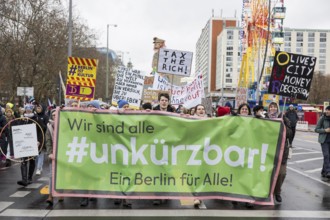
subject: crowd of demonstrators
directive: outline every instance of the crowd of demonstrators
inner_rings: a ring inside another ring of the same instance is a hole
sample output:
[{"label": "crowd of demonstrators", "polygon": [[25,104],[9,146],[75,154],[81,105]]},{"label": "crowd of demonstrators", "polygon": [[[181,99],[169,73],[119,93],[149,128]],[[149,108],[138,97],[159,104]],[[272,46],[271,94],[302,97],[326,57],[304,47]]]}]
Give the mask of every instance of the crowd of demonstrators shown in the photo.
[{"label": "crowd of demonstrators", "polygon": [[290,121],[292,133],[292,138],[290,140],[290,145],[292,145],[293,140],[295,136],[296,130],[296,126],[299,119],[298,115],[295,109],[294,110],[294,106],[292,105],[293,104],[289,105],[289,108],[285,114],[285,115]]},{"label": "crowd of demonstrators", "polygon": [[[282,200],[281,195],[281,190],[286,174],[286,167],[288,156],[288,148],[293,139],[292,129],[294,124],[293,120],[294,112],[289,113],[290,109],[285,115],[280,112],[277,104],[273,102],[269,104],[267,114],[264,114],[264,106],[254,106],[253,111],[254,117],[259,118],[280,119],[282,118],[287,131],[287,136],[288,140],[286,142],[281,165],[274,192],[275,199],[279,204]],[[53,152],[53,137],[55,109],[50,111],[50,119],[46,116],[43,106],[39,105],[34,99],[30,99],[31,104],[26,105],[21,113],[21,117],[30,118],[38,123],[37,130],[39,147],[43,145],[41,136],[43,131],[45,134],[45,146],[47,158],[54,159]],[[203,118],[207,117],[205,105],[199,104],[188,110],[181,106],[176,109],[170,103],[170,97],[168,93],[160,93],[158,97],[159,104],[153,108],[152,103],[145,103],[141,106],[143,110],[154,110],[170,112],[175,112],[181,114],[190,114],[194,116]],[[322,175],[330,177],[330,134],[330,127],[329,123],[330,119],[330,105],[327,109],[328,114],[324,115],[322,122],[318,121],[318,126],[315,131],[320,133],[322,149],[324,156],[324,162]],[[27,158],[22,158],[21,169],[22,179],[16,183],[25,187],[32,182],[36,164],[34,156]],[[125,100],[118,100],[116,107],[104,104],[98,100],[91,100],[85,107],[93,109],[108,109],[112,110],[123,111],[130,109],[129,103]],[[4,115],[0,112],[0,128],[5,125],[7,121],[13,120],[15,113],[9,105]],[[216,111],[218,117],[226,115],[235,115],[231,104],[228,101],[223,107],[219,106]],[[238,106],[237,115],[244,116],[252,116],[251,107],[246,103]],[[37,175],[41,173],[43,164],[41,164],[43,151],[39,149],[40,154],[38,157]],[[120,200],[115,200],[115,204],[122,204],[127,207],[131,207],[131,203],[127,200],[124,199]],[[90,199],[81,197],[80,206],[87,206]],[[32,120],[18,120],[18,125],[32,123]],[[52,205],[54,198],[50,192],[46,202]],[[7,145],[12,146],[12,140],[9,136],[2,139],[11,143],[4,143]],[[196,198],[193,205],[198,206],[202,203]],[[79,102],[73,102],[70,107],[79,107]],[[154,205],[160,205],[162,200],[153,200]],[[7,155],[6,147],[2,147],[1,141],[2,137],[0,137],[0,143],[3,150]],[[51,186],[52,169],[50,166],[50,190]],[[245,203],[248,208],[253,207],[253,204]],[[11,156],[13,155],[12,148],[9,146]],[[20,117],[19,111],[17,111],[17,117]],[[63,201],[63,198],[59,198],[59,201]],[[13,123],[11,126],[15,126]],[[42,127],[42,132],[40,130]]]},{"label": "crowd of demonstrators", "polygon": [[325,107],[325,113],[320,117],[315,128],[315,132],[319,133],[318,140],[320,144],[322,149],[323,159],[323,164],[321,172],[321,176],[323,177],[330,178],[330,106]]}]

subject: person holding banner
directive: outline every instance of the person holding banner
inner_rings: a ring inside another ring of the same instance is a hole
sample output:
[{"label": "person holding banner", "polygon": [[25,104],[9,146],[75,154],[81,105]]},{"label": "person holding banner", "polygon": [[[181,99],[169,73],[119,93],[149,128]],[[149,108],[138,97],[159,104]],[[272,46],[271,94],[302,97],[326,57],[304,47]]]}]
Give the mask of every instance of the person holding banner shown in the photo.
[{"label": "person holding banner", "polygon": [[247,103],[243,103],[238,107],[238,111],[237,111],[239,115],[248,116],[246,115],[251,115],[251,109]]},{"label": "person holding banner", "polygon": [[159,105],[158,105],[152,109],[155,110],[171,112],[175,112],[174,111],[172,107],[169,103],[170,102],[170,98],[168,93],[160,93],[158,96]]},{"label": "person holding banner", "polygon": [[[47,125],[46,138],[45,142],[46,148],[46,152],[48,156],[48,158],[52,160],[54,159],[53,150],[53,141],[54,125],[54,121],[56,116],[55,111],[56,113],[56,109],[52,109],[51,112],[49,121]],[[53,204],[53,197],[51,192],[52,186],[52,161],[50,161],[49,165],[50,169],[49,188],[49,195],[46,201],[51,207]],[[61,196],[59,199],[59,202],[61,202],[64,200]]]},{"label": "person holding banner", "polygon": [[195,116],[202,117],[207,117],[206,111],[205,110],[205,106],[201,104],[199,104],[195,106]]},{"label": "person holding banner", "polygon": [[[33,112],[34,106],[30,104],[26,104],[24,108],[25,108],[24,118],[19,121],[16,126],[12,126],[13,128],[20,125],[31,124],[36,122],[37,124],[36,128],[37,130],[37,134],[38,148],[40,148],[40,145],[43,145],[43,132],[40,126],[41,123],[42,125],[42,121],[39,120]],[[32,179],[34,172],[36,163],[35,162],[35,157],[23,157],[21,163],[21,175],[22,179],[18,181],[17,182],[18,185],[26,186],[32,183]]]},{"label": "person holding banner", "polygon": [[287,161],[289,157],[289,146],[290,140],[292,137],[292,132],[290,122],[288,118],[280,112],[279,113],[279,108],[277,103],[273,102],[272,101],[269,105],[267,114],[266,118],[273,119],[273,120],[280,119],[282,118],[284,124],[286,128],[286,138],[282,160],[277,180],[274,191],[275,200],[279,203],[283,202],[282,201],[281,193],[281,189],[285,179],[286,175],[287,165]]},{"label": "person holding banner", "polygon": [[318,141],[321,145],[323,157],[324,160],[322,169],[321,174],[322,177],[330,178],[330,106],[325,107],[325,113],[320,118],[317,123],[317,125],[315,129],[315,132],[319,133]]}]

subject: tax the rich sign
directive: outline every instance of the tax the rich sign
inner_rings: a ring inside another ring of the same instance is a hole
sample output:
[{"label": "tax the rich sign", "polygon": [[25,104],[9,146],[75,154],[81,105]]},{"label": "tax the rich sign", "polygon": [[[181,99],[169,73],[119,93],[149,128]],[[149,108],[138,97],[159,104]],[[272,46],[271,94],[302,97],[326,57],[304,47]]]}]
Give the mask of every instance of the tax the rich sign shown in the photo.
[{"label": "tax the rich sign", "polygon": [[268,91],[268,93],[273,94],[296,98],[298,99],[307,100],[309,95],[309,92],[312,81],[314,69],[316,62],[316,57],[307,56],[295,54],[280,51],[276,51],[275,58],[270,80]]},{"label": "tax the rich sign", "polygon": [[53,178],[52,191],[54,196],[62,196],[147,199],[181,199],[185,198],[214,199],[224,199],[268,205],[273,205],[273,192],[284,148],[285,138],[283,131],[283,122],[265,119],[261,120],[253,117],[227,116],[216,118],[208,118],[184,117],[179,114],[156,111],[136,111],[114,112],[84,109],[75,110],[63,108],[57,111],[54,133],[54,153],[57,157],[53,162]]},{"label": "tax the rich sign", "polygon": [[191,68],[193,56],[192,52],[183,51],[161,48],[159,52],[158,67],[157,69],[158,73],[172,74],[176,75],[185,76],[185,77],[190,76],[191,72]]}]

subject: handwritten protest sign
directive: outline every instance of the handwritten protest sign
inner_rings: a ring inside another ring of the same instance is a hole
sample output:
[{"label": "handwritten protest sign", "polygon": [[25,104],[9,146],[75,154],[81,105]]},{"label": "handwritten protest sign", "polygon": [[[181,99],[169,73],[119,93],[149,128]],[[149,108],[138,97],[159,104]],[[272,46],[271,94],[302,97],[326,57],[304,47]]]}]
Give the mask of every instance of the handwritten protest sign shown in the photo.
[{"label": "handwritten protest sign", "polygon": [[308,99],[309,93],[310,88],[313,76],[314,69],[316,62],[316,57],[307,56],[289,53],[285,52],[277,51],[275,55],[275,58],[270,80],[269,88],[267,93],[274,94],[306,100]]},{"label": "handwritten protest sign", "polygon": [[186,76],[190,76],[191,72],[191,69],[193,54],[192,52],[182,51],[163,48],[161,48],[159,52],[158,67],[157,71],[160,73],[174,74],[177,75]]},{"label": "handwritten protest sign", "polygon": [[52,192],[56,196],[68,196],[117,198],[148,199],[163,198],[178,199],[183,198],[224,199],[249,202],[254,201],[258,204],[273,204],[273,191],[275,184],[278,170],[280,153],[284,148],[283,123],[279,121],[257,119],[253,117],[233,117],[227,116],[208,119],[184,118],[178,114],[155,111],[149,113],[132,111],[119,113],[113,113],[101,111],[92,111],[84,109],[70,110],[62,109],[59,113],[55,127],[54,150],[55,160]]},{"label": "handwritten protest sign", "polygon": [[248,88],[247,90],[247,88],[239,87],[238,86],[236,94],[235,101],[236,108],[238,108],[241,104],[246,103],[247,103]]},{"label": "handwritten protest sign", "polygon": [[139,109],[141,101],[142,94],[143,88],[144,83],[145,73],[141,72],[142,71],[127,68],[123,66],[119,66],[121,67],[118,67],[117,72],[115,84],[113,92],[112,101],[113,104],[117,103],[117,101],[122,99],[126,100],[129,104],[131,109],[132,108]]},{"label": "handwritten protest sign", "polygon": [[148,102],[152,104],[153,105],[159,104],[158,103],[158,97],[159,93],[164,93],[164,91],[160,90],[144,89],[143,96],[143,102],[146,103]]},{"label": "handwritten protest sign", "polygon": [[33,156],[39,155],[38,154],[37,135],[36,124],[28,124],[24,125],[12,126],[13,145],[15,158],[19,158]]},{"label": "handwritten protest sign", "polygon": [[153,87],[154,90],[161,90],[170,91],[171,97],[171,104],[176,105],[178,105],[182,104],[185,108],[190,108],[194,107],[198,104],[202,104],[202,98],[204,98],[204,92],[202,74],[198,74],[192,82],[186,85],[182,86],[177,86],[173,85],[164,77],[163,77],[156,73],[154,82]]}]

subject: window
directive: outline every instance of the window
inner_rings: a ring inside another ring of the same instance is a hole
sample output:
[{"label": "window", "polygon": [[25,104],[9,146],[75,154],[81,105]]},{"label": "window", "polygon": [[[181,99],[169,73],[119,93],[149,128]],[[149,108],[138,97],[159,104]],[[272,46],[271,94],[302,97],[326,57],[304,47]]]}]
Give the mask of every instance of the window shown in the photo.
[{"label": "window", "polygon": [[232,79],[226,79],[226,83],[232,83]]},{"label": "window", "polygon": [[314,38],[315,37],[315,33],[308,33],[308,37],[313,37]]},{"label": "window", "polygon": [[303,32],[297,32],[296,34],[297,42],[303,42]]},{"label": "window", "polygon": [[303,43],[301,42],[297,42],[296,45],[296,47],[303,47]]},{"label": "window", "polygon": [[315,46],[314,43],[308,43],[308,47],[310,47],[310,48]]},{"label": "window", "polygon": [[302,53],[302,48],[296,48],[296,53]]},{"label": "window", "polygon": [[322,48],[326,48],[326,43],[320,43],[319,47]]},{"label": "window", "polygon": [[319,63],[320,64],[325,64],[326,63],[325,60],[322,59],[322,61],[320,58]]},{"label": "window", "polygon": [[320,37],[326,37],[326,33],[320,33]]},{"label": "window", "polygon": [[232,56],[233,54],[233,52],[227,52],[226,55],[228,56]]},{"label": "window", "polygon": [[230,46],[228,47],[227,48],[227,52],[229,50],[233,50],[233,48],[234,47]]},{"label": "window", "polygon": [[291,48],[284,48],[284,52],[285,51],[290,53],[291,52]]},{"label": "window", "polygon": [[326,38],[320,38],[320,42],[326,42]]},{"label": "window", "polygon": [[314,48],[308,48],[308,53],[313,54],[314,52]]},{"label": "window", "polygon": [[322,53],[326,53],[326,49],[320,49],[319,52]]},{"label": "window", "polygon": [[226,57],[226,61],[232,61],[234,59],[231,57]]},{"label": "window", "polygon": [[291,47],[291,42],[285,42],[285,45],[283,46],[287,47]]}]

